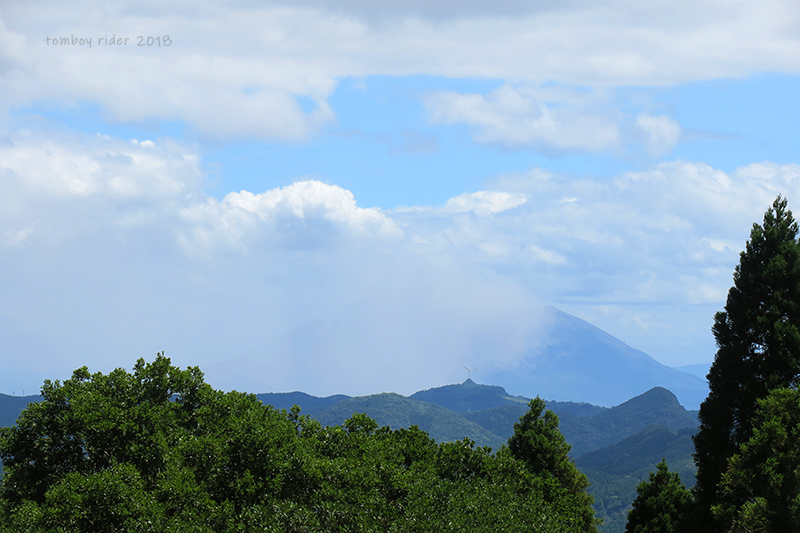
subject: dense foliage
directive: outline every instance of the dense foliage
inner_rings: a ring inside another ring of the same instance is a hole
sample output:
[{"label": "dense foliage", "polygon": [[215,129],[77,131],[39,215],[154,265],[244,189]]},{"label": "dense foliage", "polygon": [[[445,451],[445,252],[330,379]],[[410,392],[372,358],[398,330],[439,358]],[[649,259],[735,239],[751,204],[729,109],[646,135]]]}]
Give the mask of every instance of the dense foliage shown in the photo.
[{"label": "dense foliage", "polygon": [[593,496],[596,516],[603,519],[602,531],[609,533],[621,533],[625,530],[632,504],[637,495],[637,486],[642,481],[647,480],[662,459],[666,459],[670,466],[671,472],[678,474],[688,487],[694,483],[696,471],[692,455],[694,450],[691,436],[695,430],[688,428],[676,431],[661,425],[653,425],[617,444],[588,453],[576,459],[576,465],[586,474],[590,481],[589,493]]},{"label": "dense foliage", "polygon": [[639,484],[637,488],[637,496],[628,517],[625,533],[682,533],[686,527],[685,521],[692,503],[692,495],[681,482],[679,474],[669,472],[666,460],[658,464],[656,472],[651,472],[649,479]]},{"label": "dense foliage", "polygon": [[775,532],[796,531],[800,522],[800,434],[800,391],[793,389],[777,389],[759,403],[759,408],[754,419],[752,436],[729,461],[729,470],[723,475],[721,487],[724,502],[714,507],[714,515],[726,531],[752,532],[756,531]]},{"label": "dense foliage", "polygon": [[800,248],[797,241],[798,227],[785,200],[779,196],[765,215],[763,225],[755,224],[734,274],[734,285],[729,291],[724,311],[716,313],[713,331],[718,349],[708,377],[711,392],[701,406],[699,415],[701,426],[695,438],[695,457],[698,469],[695,493],[697,504],[693,523],[697,531],[720,531],[721,525],[713,521],[711,509],[725,502],[729,495],[723,493],[720,483],[730,460],[753,435],[753,421],[758,401],[774,389],[796,386],[800,369]]},{"label": "dense foliage", "polygon": [[341,426],[325,427],[294,409],[288,412],[262,405],[253,394],[213,391],[197,368],[177,369],[163,355],[150,363],[139,360],[131,373],[118,369],[106,375],[79,369],[66,382],[44,382],[41,402],[29,405],[13,427],[0,429],[0,454],[5,466],[0,495],[0,530],[17,531],[314,531],[524,531],[575,532],[596,531],[584,480],[564,454],[564,445],[552,416],[535,400],[519,427],[515,447],[501,448],[496,454],[467,440],[437,444],[418,428],[392,430],[363,415],[354,415]]},{"label": "dense foliage", "polygon": [[571,507],[579,511],[579,521],[585,531],[592,531],[595,525],[594,512],[591,507],[593,499],[586,491],[589,483],[585,475],[579,471],[569,456],[570,447],[558,429],[558,417],[551,411],[545,411],[545,403],[541,398],[537,397],[529,402],[529,410],[514,427],[515,432],[508,441],[508,449],[513,457],[525,464],[528,471],[546,482],[544,486],[547,499],[552,500],[568,501]]}]

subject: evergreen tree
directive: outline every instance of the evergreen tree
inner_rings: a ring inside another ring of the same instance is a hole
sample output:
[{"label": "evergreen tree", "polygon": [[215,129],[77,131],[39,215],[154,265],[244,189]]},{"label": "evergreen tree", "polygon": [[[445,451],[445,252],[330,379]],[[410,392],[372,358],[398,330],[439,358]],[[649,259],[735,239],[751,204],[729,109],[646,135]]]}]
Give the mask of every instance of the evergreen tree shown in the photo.
[{"label": "evergreen tree", "polygon": [[579,513],[577,520],[583,531],[594,532],[597,524],[592,507],[593,498],[586,490],[589,484],[586,476],[578,470],[569,455],[571,447],[560,432],[558,415],[549,410],[545,410],[545,402],[538,396],[529,402],[529,410],[514,426],[514,433],[508,441],[508,448],[512,456],[524,463],[530,473],[547,481],[545,488],[545,496],[552,501],[560,499],[571,501]]},{"label": "evergreen tree", "polygon": [[800,523],[800,451],[797,444],[800,439],[800,391],[793,389],[776,389],[760,401],[754,424],[752,436],[729,461],[729,468],[722,478],[721,490],[725,501],[713,508],[714,514],[726,531],[745,531],[780,532],[795,531]]},{"label": "evergreen tree", "polygon": [[695,491],[696,515],[693,520],[696,531],[717,531],[710,509],[722,501],[719,484],[730,459],[752,435],[752,421],[758,400],[776,388],[797,385],[800,350],[800,247],[797,242],[798,228],[785,199],[779,196],[766,213],[762,225],[754,224],[746,248],[734,273],[734,284],[728,294],[725,310],[716,314],[713,330],[718,349],[708,376],[710,391],[699,412],[700,428],[694,439],[695,459],[698,469]]},{"label": "evergreen tree", "polygon": [[633,503],[633,507],[628,516],[628,521],[625,529],[626,533],[679,533],[683,531],[685,526],[684,521],[692,502],[691,494],[682,482],[678,474],[669,472],[666,461],[662,460],[657,466],[657,472],[651,472],[648,480],[640,483],[637,488],[637,496]]}]

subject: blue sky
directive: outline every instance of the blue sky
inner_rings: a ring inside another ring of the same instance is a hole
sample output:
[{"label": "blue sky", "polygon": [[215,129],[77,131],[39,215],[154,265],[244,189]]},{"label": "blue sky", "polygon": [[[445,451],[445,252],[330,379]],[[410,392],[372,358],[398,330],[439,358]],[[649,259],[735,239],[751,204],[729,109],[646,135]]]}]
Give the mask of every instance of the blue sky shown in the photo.
[{"label": "blue sky", "polygon": [[[780,192],[795,209],[800,193],[799,139],[800,8],[788,1],[686,2],[582,1],[564,3],[411,1],[389,6],[357,0],[303,2],[228,3],[83,2],[67,7],[55,1],[0,5],[0,265],[2,269],[0,331],[6,342],[0,392],[34,390],[43,376],[63,376],[82,364],[105,371],[165,349],[178,365],[200,365],[219,387],[357,394],[394,390],[404,393],[463,379],[463,364],[487,368],[512,364],[528,353],[537,327],[520,325],[536,306],[551,304],[594,324],[670,366],[710,362],[715,349],[709,326],[721,308],[750,229]],[[313,360],[285,340],[312,323],[331,333],[326,360]],[[377,360],[385,371],[367,376],[357,370]],[[160,36],[163,45],[136,46],[139,37]],[[130,40],[111,47],[97,40],[113,34]]]}]

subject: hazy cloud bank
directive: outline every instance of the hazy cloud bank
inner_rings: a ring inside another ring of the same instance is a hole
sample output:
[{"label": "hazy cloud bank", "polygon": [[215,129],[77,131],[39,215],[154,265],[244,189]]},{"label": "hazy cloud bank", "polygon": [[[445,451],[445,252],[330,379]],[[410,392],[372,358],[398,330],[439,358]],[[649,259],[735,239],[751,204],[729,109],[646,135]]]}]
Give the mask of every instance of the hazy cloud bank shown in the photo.
[{"label": "hazy cloud bank", "polygon": [[[419,206],[386,211],[358,204],[352,193],[339,186],[301,178],[291,185],[266,191],[239,191],[217,201],[202,190],[205,179],[198,155],[183,145],[87,136],[38,139],[35,134],[19,133],[0,149],[0,265],[6,274],[0,285],[5,303],[0,319],[7,352],[25,355],[10,363],[22,369],[75,367],[84,364],[107,369],[164,349],[181,364],[211,365],[240,355],[260,360],[265,375],[219,381],[241,388],[263,378],[276,387],[333,393],[324,384],[341,383],[345,393],[366,393],[364,376],[382,375],[379,387],[406,392],[460,378],[461,365],[509,365],[537,340],[536,304],[549,302],[590,320],[668,363],[713,352],[707,327],[698,326],[723,305],[733,269],[750,229],[779,192],[800,199],[800,167],[762,162],[743,167],[730,174],[696,162],[663,163],[647,171],[622,174],[613,179],[566,176],[540,171],[496,176],[481,190],[457,195],[441,206]],[[689,348],[682,354],[658,352],[659,346],[674,349],[678,335]],[[302,332],[321,324],[337,324],[305,338]]]}]

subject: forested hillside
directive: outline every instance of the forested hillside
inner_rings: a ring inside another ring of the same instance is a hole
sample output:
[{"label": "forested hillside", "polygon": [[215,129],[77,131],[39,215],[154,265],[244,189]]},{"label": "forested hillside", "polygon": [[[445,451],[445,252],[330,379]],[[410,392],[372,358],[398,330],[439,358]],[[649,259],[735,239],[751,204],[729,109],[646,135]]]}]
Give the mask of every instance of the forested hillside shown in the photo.
[{"label": "forested hillside", "polygon": [[[571,447],[571,456],[590,479],[589,492],[594,495],[597,514],[606,520],[599,530],[610,533],[621,532],[638,484],[663,457],[687,480],[693,480],[693,465],[691,457],[691,435],[697,426],[696,413],[684,409],[670,392],[661,388],[656,388],[615,407],[605,408],[584,403],[547,401],[547,407],[559,416],[561,432]],[[514,433],[514,425],[529,410],[528,399],[509,395],[503,387],[483,385],[468,380],[462,383],[420,391],[408,397],[388,393],[352,398],[342,395],[319,398],[302,392],[284,393],[263,393],[255,396],[265,404],[290,411],[293,405],[301,406],[300,413],[315,419],[324,426],[342,426],[355,414],[363,413],[375,420],[376,424],[398,430],[416,425],[438,443],[458,441],[466,437],[474,441],[477,446],[489,446],[496,452]],[[43,399],[38,397],[0,397],[0,407],[15,417],[29,401]]]},{"label": "forested hillside", "polygon": [[[590,480],[589,492],[595,497],[594,510],[606,522],[599,528],[606,533],[622,533],[637,487],[664,457],[686,480],[693,481],[694,473],[691,437],[698,425],[696,412],[684,409],[670,391],[657,387],[610,409],[574,402],[547,402],[547,407],[559,416],[561,433],[572,447],[571,455]],[[316,414],[323,423],[334,424],[341,423],[355,412],[363,412],[376,419],[380,424],[398,428],[414,423],[438,440],[447,440],[461,431],[472,430],[465,434],[477,441],[496,445],[504,443],[514,433],[514,424],[528,410],[523,399],[509,395],[503,387],[482,385],[469,380],[461,384],[444,386],[416,393],[407,399],[393,393],[343,400]],[[460,412],[444,409],[445,405],[457,408]],[[464,419],[473,425],[463,425]]]},{"label": "forested hillside", "polygon": [[[417,427],[391,429],[362,414],[350,415],[341,425],[325,426],[295,409],[288,412],[265,405],[252,394],[213,391],[196,367],[181,371],[160,355],[151,363],[137,362],[131,374],[119,368],[109,374],[90,374],[84,366],[63,383],[44,382],[41,401],[30,405],[13,426],[0,429],[0,453],[5,467],[0,490],[0,531],[154,531],[302,531],[306,532],[407,531],[554,531],[572,533],[597,531],[585,476],[574,466],[555,417],[539,398],[532,400],[505,447],[494,454],[466,439],[437,443]],[[413,401],[394,395],[382,395],[389,405]]]}]

